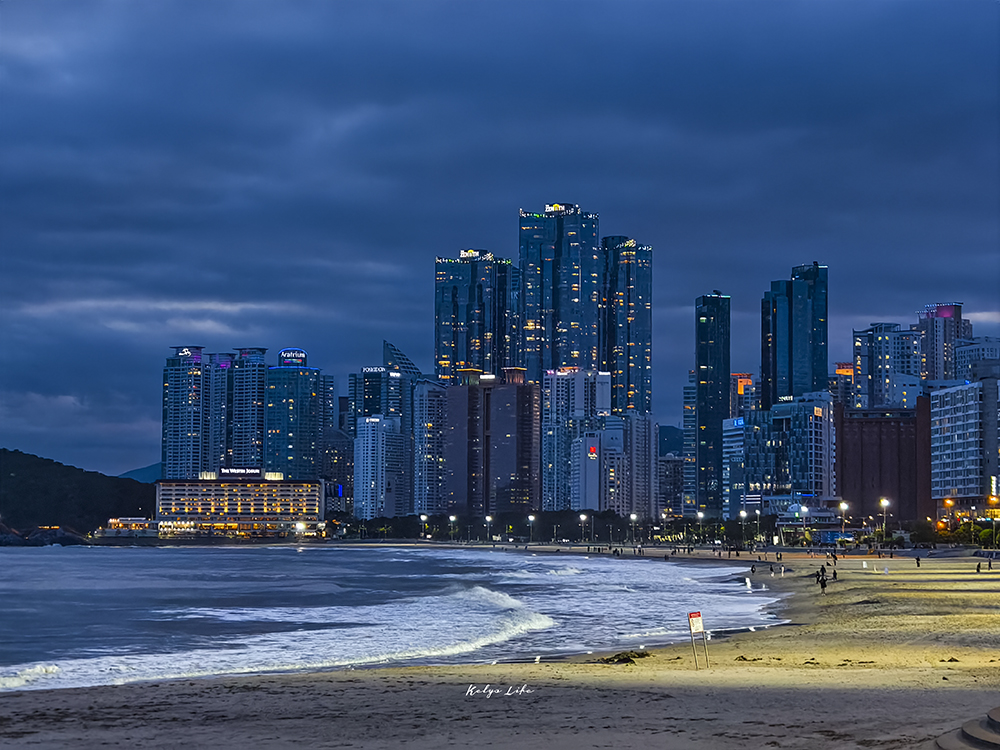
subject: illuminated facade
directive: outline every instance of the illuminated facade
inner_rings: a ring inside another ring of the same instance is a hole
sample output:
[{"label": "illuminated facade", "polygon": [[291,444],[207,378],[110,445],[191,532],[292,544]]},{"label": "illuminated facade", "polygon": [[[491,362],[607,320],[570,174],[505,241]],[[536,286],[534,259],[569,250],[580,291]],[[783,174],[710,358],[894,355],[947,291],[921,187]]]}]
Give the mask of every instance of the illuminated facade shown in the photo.
[{"label": "illuminated facade", "polygon": [[400,419],[377,414],[360,418],[357,423],[357,435],[354,441],[354,514],[358,519],[369,520],[382,517],[404,516],[413,512],[408,506],[406,459],[403,436],[400,431]]},{"label": "illuminated facade", "polygon": [[602,258],[599,341],[601,369],[611,373],[611,412],[621,415],[630,409],[640,414],[651,413],[652,404],[652,247],[637,243],[635,239],[622,236],[611,236],[602,239],[601,254]]},{"label": "illuminated facade", "polygon": [[164,480],[157,481],[156,518],[161,538],[181,536],[279,537],[302,535],[315,535],[317,524],[322,517],[323,492],[321,483],[274,480],[247,477],[238,479]]},{"label": "illuminated facade", "polygon": [[446,512],[445,493],[444,441],[447,417],[447,406],[446,387],[437,381],[422,379],[414,383],[414,459],[413,468],[414,490],[414,513],[432,515]]},{"label": "illuminated facade", "polygon": [[307,353],[300,349],[285,349],[278,354],[278,365],[267,370],[267,400],[265,416],[266,435],[264,464],[268,471],[281,473],[288,478],[298,480],[318,480],[322,466],[321,454],[324,422],[324,409],[321,395],[323,382],[320,370],[307,366]]},{"label": "illuminated facade", "polygon": [[508,311],[514,298],[513,286],[517,279],[512,262],[482,250],[462,250],[458,259],[437,257],[435,265],[435,372],[438,379],[446,383],[453,382],[458,370],[472,368],[498,376],[509,363],[510,323]]},{"label": "illuminated facade", "polygon": [[856,408],[875,408],[885,405],[895,405],[894,389],[906,377],[919,381],[924,371],[922,347],[923,333],[918,330],[902,330],[898,323],[872,323],[868,329],[853,331],[854,365],[854,396],[852,405]]},{"label": "illuminated facade", "polygon": [[230,415],[230,434],[227,466],[250,467],[264,465],[264,449],[267,373],[265,358],[267,349],[258,347],[239,348],[231,364],[232,392]]},{"label": "illuminated facade", "polygon": [[759,385],[761,408],[766,410],[776,403],[811,392],[826,390],[828,374],[828,268],[815,262],[811,265],[796,266],[792,270],[791,279],[772,282],[770,291],[765,293],[762,301],[761,352],[761,381]]},{"label": "illuminated facade", "polygon": [[175,354],[167,359],[163,372],[161,457],[163,478],[170,479],[196,478],[204,471],[212,470],[212,455],[210,444],[211,378],[207,375],[208,363],[202,347],[174,347]]},{"label": "illuminated facade", "polygon": [[968,511],[974,504],[983,516],[1000,506],[989,504],[989,498],[1000,496],[1000,385],[1000,360],[978,362],[973,367],[973,383],[931,392],[931,495],[941,509],[946,499],[951,501],[957,509]]},{"label": "illuminated facade", "polygon": [[832,396],[824,390],[774,405],[770,410],[751,411],[744,417],[745,437],[744,469],[747,496],[761,497],[766,508],[785,510],[767,498],[783,498],[784,506],[796,499],[809,505],[826,504],[832,501],[837,492],[835,469],[836,453],[836,434]]},{"label": "illuminated facade", "polygon": [[527,381],[540,385],[546,371],[574,367],[584,370],[598,370],[600,365],[599,344],[599,319],[603,265],[598,241],[599,219],[597,214],[585,213],[575,204],[546,204],[543,214],[520,210],[520,295],[517,320],[520,329],[512,362],[525,368]]}]

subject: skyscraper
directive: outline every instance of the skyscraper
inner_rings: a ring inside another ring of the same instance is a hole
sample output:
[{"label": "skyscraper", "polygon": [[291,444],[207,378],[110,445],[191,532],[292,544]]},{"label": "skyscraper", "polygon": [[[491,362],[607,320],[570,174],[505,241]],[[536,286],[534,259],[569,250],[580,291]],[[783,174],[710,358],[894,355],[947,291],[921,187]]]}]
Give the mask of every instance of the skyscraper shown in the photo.
[{"label": "skyscraper", "polygon": [[319,369],[307,366],[307,353],[300,349],[283,349],[278,356],[278,365],[267,369],[267,402],[265,416],[266,435],[265,442],[265,466],[268,472],[281,472],[288,480],[310,480],[318,478],[322,469],[323,405],[321,396],[322,376]]},{"label": "skyscraper", "polygon": [[603,265],[598,244],[599,215],[584,212],[575,204],[546,204],[543,214],[520,210],[520,271],[521,281],[518,314],[519,338],[515,361],[525,368],[527,382],[540,384],[545,371],[574,367],[584,370],[599,370],[599,314]]},{"label": "skyscraper", "polygon": [[407,514],[406,510],[400,510],[401,501],[399,494],[404,459],[398,417],[387,418],[377,414],[359,418],[356,424],[357,432],[354,444],[354,513],[357,518],[366,520]]},{"label": "skyscraper", "polygon": [[437,257],[435,267],[435,371],[437,378],[446,383],[453,381],[458,370],[471,368],[498,376],[508,364],[509,325],[508,314],[512,298],[512,284],[515,280],[512,262],[482,250],[462,250],[458,259]]},{"label": "skyscraper", "polygon": [[265,359],[266,348],[254,347],[238,348],[232,364],[232,389],[230,466],[248,468],[264,466],[265,415],[267,366]]},{"label": "skyscraper", "polygon": [[634,239],[621,236],[611,236],[602,239],[602,282],[599,338],[601,369],[611,373],[612,411],[617,415],[631,409],[640,414],[650,413],[652,405],[652,247],[638,244]]},{"label": "skyscraper", "polygon": [[723,467],[723,421],[730,416],[730,298],[717,291],[696,299],[696,364],[695,368],[696,386],[696,487],[698,508],[711,518],[721,518],[723,507],[722,471]]},{"label": "skyscraper", "polygon": [[504,374],[504,383],[494,376],[469,370],[461,374],[461,382],[446,389],[447,407],[447,426],[444,445],[445,467],[445,498],[449,510],[479,518],[489,514],[512,512],[526,513],[540,508],[539,454],[539,386],[525,383],[523,369],[509,367]]},{"label": "skyscraper", "polygon": [[446,511],[445,488],[444,444],[447,420],[447,388],[442,383],[428,379],[420,379],[415,382],[413,399],[414,413],[413,423],[414,427],[413,474],[414,496],[414,514],[438,514]]},{"label": "skyscraper", "polygon": [[762,302],[760,402],[763,409],[769,409],[774,403],[810,392],[818,392],[827,388],[828,366],[828,267],[814,264],[793,267],[790,280],[772,282],[770,291],[765,293]]},{"label": "skyscraper", "polygon": [[167,358],[163,372],[162,425],[161,456],[163,479],[197,479],[201,472],[210,470],[209,429],[210,397],[210,380],[204,376],[207,362],[203,363],[203,347],[186,347],[176,346],[174,355]]}]

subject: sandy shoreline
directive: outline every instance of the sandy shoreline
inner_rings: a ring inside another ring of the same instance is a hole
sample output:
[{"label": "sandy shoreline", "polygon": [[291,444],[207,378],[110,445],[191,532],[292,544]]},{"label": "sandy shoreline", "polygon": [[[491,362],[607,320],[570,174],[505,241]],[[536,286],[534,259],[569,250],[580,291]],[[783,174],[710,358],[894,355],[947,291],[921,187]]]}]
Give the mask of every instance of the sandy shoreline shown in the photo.
[{"label": "sandy shoreline", "polygon": [[[0,743],[5,747],[198,747],[437,748],[441,747],[600,748],[913,748],[1000,704],[1000,569],[976,575],[974,558],[930,559],[917,568],[912,558],[874,561],[863,571],[861,557],[849,557],[838,564],[839,579],[822,596],[811,573],[827,560],[800,554],[785,555],[786,577],[770,576],[767,563],[759,564],[754,581],[786,594],[781,613],[790,625],[710,641],[711,669],[694,670],[689,643],[663,648],[632,665],[594,664],[585,656],[549,663],[395,668],[178,681],[105,687],[0,694]],[[752,564],[744,557],[732,563]]]}]

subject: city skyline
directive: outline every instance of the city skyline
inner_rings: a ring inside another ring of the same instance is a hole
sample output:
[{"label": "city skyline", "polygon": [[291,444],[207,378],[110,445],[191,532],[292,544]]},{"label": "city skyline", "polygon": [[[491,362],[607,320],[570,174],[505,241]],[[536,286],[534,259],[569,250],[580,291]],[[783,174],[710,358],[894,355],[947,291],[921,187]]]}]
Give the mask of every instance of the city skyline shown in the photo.
[{"label": "city skyline", "polygon": [[[206,351],[231,351],[234,343],[263,347],[301,346],[345,394],[348,374],[379,363],[383,338],[399,346],[425,372],[433,372],[434,260],[475,246],[503,258],[518,258],[517,212],[566,199],[600,215],[602,236],[632,236],[653,248],[653,416],[662,424],[680,425],[683,386],[693,361],[692,299],[714,288],[732,299],[732,370],[759,371],[760,297],[789,268],[818,262],[830,268],[828,366],[851,359],[852,333],[878,322],[914,323],[926,304],[960,301],[978,336],[1000,336],[997,124],[996,5],[728,6],[726,14],[700,4],[635,5],[629,13],[594,5],[574,15],[547,4],[532,6],[533,24],[522,24],[514,13],[446,4],[399,8],[394,24],[367,9],[304,5],[277,18],[258,5],[245,14],[221,3],[184,18],[164,9],[94,3],[53,14],[30,6],[4,7],[3,94],[13,114],[3,120],[3,328],[0,444],[113,474],[155,462],[160,449],[160,406],[155,385],[165,351],[174,345],[203,345]],[[632,58],[609,55],[604,39],[629,39]],[[549,72],[558,59],[573,71],[562,78]],[[575,53],[562,37],[585,41]]]}]

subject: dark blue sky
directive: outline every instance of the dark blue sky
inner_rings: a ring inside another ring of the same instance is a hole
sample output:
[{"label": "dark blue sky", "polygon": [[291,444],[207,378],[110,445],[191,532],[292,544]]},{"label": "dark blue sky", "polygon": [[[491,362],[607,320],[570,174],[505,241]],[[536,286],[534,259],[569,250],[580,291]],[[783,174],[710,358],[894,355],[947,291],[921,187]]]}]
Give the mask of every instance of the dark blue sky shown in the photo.
[{"label": "dark blue sky", "polygon": [[979,335],[1000,335],[1000,53],[1000,6],[993,0],[857,0],[637,2],[102,2],[38,0],[0,4],[0,324],[0,444],[112,474],[159,460],[160,370],[171,345],[238,346],[301,347],[344,388],[347,373],[380,361],[383,337],[395,343],[423,368],[432,368],[433,258],[473,246],[516,258],[518,210],[564,200],[601,214],[601,234],[627,234],[654,246],[654,409],[663,423],[679,423],[682,385],[693,358],[693,299],[716,288],[733,297],[733,369],[759,370],[759,298],[772,279],[786,278],[792,265],[818,260],[830,266],[831,361],[850,358],[850,330],[880,319],[909,324],[926,302],[961,300]]}]

